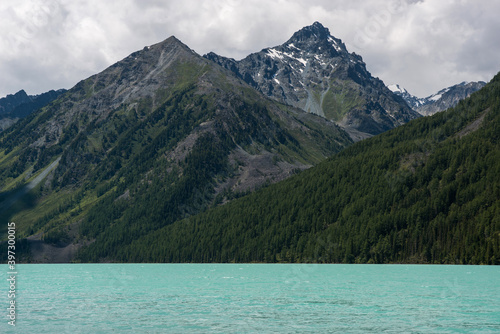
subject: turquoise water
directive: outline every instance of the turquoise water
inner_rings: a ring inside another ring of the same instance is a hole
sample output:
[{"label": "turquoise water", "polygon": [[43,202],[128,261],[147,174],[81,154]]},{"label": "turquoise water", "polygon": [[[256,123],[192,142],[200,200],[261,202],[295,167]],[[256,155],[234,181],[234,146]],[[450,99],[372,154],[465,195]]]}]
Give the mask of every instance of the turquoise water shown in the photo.
[{"label": "turquoise water", "polygon": [[0,266],[1,289],[4,303],[0,333],[267,333],[500,333],[500,267],[481,266],[353,265],[192,264],[64,264],[60,265],[18,265],[16,281],[16,328],[7,325],[7,293],[9,286],[6,278],[8,269],[6,265]]}]

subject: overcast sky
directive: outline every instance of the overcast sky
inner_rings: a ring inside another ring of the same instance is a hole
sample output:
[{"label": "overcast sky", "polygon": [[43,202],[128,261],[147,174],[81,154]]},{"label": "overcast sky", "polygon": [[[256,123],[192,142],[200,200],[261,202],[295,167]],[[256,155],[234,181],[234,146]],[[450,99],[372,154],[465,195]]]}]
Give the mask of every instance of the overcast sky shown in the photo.
[{"label": "overcast sky", "polygon": [[489,81],[500,69],[500,0],[374,0],[364,1],[342,0],[75,0],[1,0],[0,5],[0,97],[25,89],[28,94],[38,94],[52,89],[71,88],[79,81],[101,71],[135,51],[174,35],[201,55],[213,51],[221,55],[238,59],[264,48],[284,43],[296,31],[318,20],[329,29],[332,35],[343,40],[350,52],[355,52],[363,57],[369,71],[387,84],[398,83],[419,97],[425,97],[445,87],[464,81]]}]

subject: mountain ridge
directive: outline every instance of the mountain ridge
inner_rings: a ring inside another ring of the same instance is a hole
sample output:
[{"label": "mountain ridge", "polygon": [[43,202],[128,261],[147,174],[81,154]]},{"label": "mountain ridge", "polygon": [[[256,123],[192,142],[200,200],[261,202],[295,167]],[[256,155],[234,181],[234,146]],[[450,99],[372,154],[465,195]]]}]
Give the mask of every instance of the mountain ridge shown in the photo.
[{"label": "mountain ridge", "polygon": [[[2,214],[2,220],[13,219],[19,220],[18,235],[36,250],[45,249],[74,249],[90,243],[97,249],[104,249],[113,243],[116,252],[141,235],[249,192],[288,177],[321,161],[352,143],[349,135],[332,122],[267,98],[229,71],[198,55],[174,36],[133,53],[99,73],[77,83],[74,87],[47,106],[27,117],[0,134],[0,201],[5,201],[57,159],[59,163],[37,187]],[[32,253],[30,261],[43,262],[51,253]]]},{"label": "mountain ridge", "polygon": [[264,94],[278,101],[283,102],[334,121],[352,133],[365,133],[359,137],[352,135],[357,140],[377,134],[421,116],[408,107],[404,101],[390,92],[380,79],[372,77],[367,70],[361,56],[348,52],[341,40],[331,36],[329,30],[316,21],[313,25],[305,27],[297,32],[284,44],[263,49],[259,52],[253,53],[239,61],[217,55],[212,52],[203,56],[232,71],[246,82]]},{"label": "mountain ridge", "polygon": [[9,113],[10,112],[16,107],[24,103],[30,102],[31,100],[30,96],[23,90],[21,90],[14,94],[9,94],[6,96],[2,98],[0,98],[0,115]]},{"label": "mountain ridge", "polygon": [[[319,22],[298,31],[286,44],[247,56],[247,69],[236,61],[213,55],[214,60],[201,56],[173,36],[135,52],[98,73],[81,81],[54,101],[0,133],[0,205],[9,204],[0,217],[0,224],[15,220],[20,249],[31,248],[23,259],[29,262],[79,261],[84,262],[177,261],[184,262],[235,261],[288,262],[305,261],[318,253],[317,262],[394,262],[408,260],[452,263],[452,258],[442,259],[451,239],[442,238],[425,249],[400,242],[406,239],[413,245],[422,244],[418,238],[405,239],[407,235],[417,235],[427,218],[440,219],[425,227],[425,233],[442,235],[453,217],[439,217],[451,212],[462,219],[455,237],[468,228],[462,218],[466,209],[478,215],[481,229],[466,232],[483,243],[476,244],[460,239],[468,254],[452,254],[465,263],[496,262],[496,226],[483,222],[496,206],[481,189],[496,184],[489,165],[494,161],[497,106],[491,102],[491,94],[476,93],[455,111],[420,119],[353,146],[353,140],[375,135],[418,117],[401,98],[395,95],[378,79],[371,76],[359,55],[351,54]],[[15,203],[9,201],[36,181],[45,170],[48,176]],[[497,93],[498,78],[484,91]],[[334,250],[317,250],[317,239]],[[477,152],[474,159],[465,159],[469,152]],[[491,233],[491,240],[480,239]],[[463,196],[464,204],[455,201]],[[486,179],[476,178],[484,172]],[[294,100],[299,108],[289,104]]]},{"label": "mountain ridge", "polygon": [[[482,89],[459,103],[455,108],[423,118],[352,145],[324,162],[298,175],[222,206],[177,222],[132,243],[116,261],[192,262],[342,263],[500,264],[500,258],[500,146],[500,99],[500,73]],[[98,260],[91,248],[86,248],[80,255],[83,260]]]},{"label": "mountain ridge", "polygon": [[53,90],[37,95],[29,95],[23,90],[20,91],[12,95],[8,95],[4,98],[0,99],[0,131],[4,130],[17,122],[18,120],[27,116],[33,112],[43,107],[51,102],[66,91],[65,89],[61,89],[57,90]]},{"label": "mountain ridge", "polygon": [[387,87],[395,94],[402,97],[408,104],[412,108],[420,114],[424,116],[428,116],[455,106],[462,99],[466,98],[486,85],[486,83],[481,81],[476,82],[464,82],[442,89],[436,93],[430,95],[424,98],[419,98],[413,95],[403,88],[396,84],[390,85]]}]

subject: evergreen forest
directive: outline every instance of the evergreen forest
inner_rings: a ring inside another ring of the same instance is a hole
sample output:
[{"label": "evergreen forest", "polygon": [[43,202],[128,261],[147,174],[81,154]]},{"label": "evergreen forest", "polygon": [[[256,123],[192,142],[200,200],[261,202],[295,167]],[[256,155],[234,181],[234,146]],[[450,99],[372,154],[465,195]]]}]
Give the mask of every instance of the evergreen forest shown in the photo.
[{"label": "evergreen forest", "polygon": [[[82,248],[78,256],[79,261],[92,262],[106,259],[121,262],[240,262],[389,263],[478,264],[500,264],[500,74],[496,76],[490,83],[454,108],[430,117],[421,118],[377,136],[354,144],[315,167],[300,173],[286,180],[197,215],[186,218],[140,237],[124,247],[117,248],[112,239],[96,248],[92,245]],[[146,223],[156,212],[154,202],[145,198],[144,202],[134,204],[143,208],[142,216],[131,217],[130,221]],[[96,236],[96,226],[84,232]],[[113,216],[105,221],[112,224]]]}]

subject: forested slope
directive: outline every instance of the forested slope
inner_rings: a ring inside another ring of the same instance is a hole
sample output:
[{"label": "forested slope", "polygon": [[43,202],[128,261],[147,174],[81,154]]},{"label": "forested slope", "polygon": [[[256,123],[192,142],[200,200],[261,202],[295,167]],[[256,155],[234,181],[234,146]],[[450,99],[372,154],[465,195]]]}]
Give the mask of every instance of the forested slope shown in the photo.
[{"label": "forested slope", "polygon": [[[133,262],[276,262],[439,263],[500,264],[500,75],[497,75],[489,84],[453,109],[425,118],[419,119],[380,135],[353,145],[319,165],[291,178],[219,207],[181,221],[138,239],[113,260]],[[99,256],[91,246],[80,252],[80,261],[100,261]]]},{"label": "forested slope", "polygon": [[[0,133],[0,227],[0,242],[7,239],[7,222],[16,222],[16,236],[19,243],[34,245],[23,259],[27,262],[51,262],[56,261],[71,262],[73,253],[63,258],[58,256],[68,250],[89,244],[97,259],[124,257],[123,249],[134,240],[166,225],[200,212],[266,185],[286,178],[323,160],[352,143],[350,136],[335,124],[325,119],[269,99],[236,77],[233,73],[198,55],[173,36],[164,41],[135,52],[101,72],[84,80],[54,101]],[[24,188],[57,160],[57,166],[37,186],[25,194]],[[39,250],[37,244],[52,249],[51,255]],[[0,256],[6,258],[6,247]]]}]

